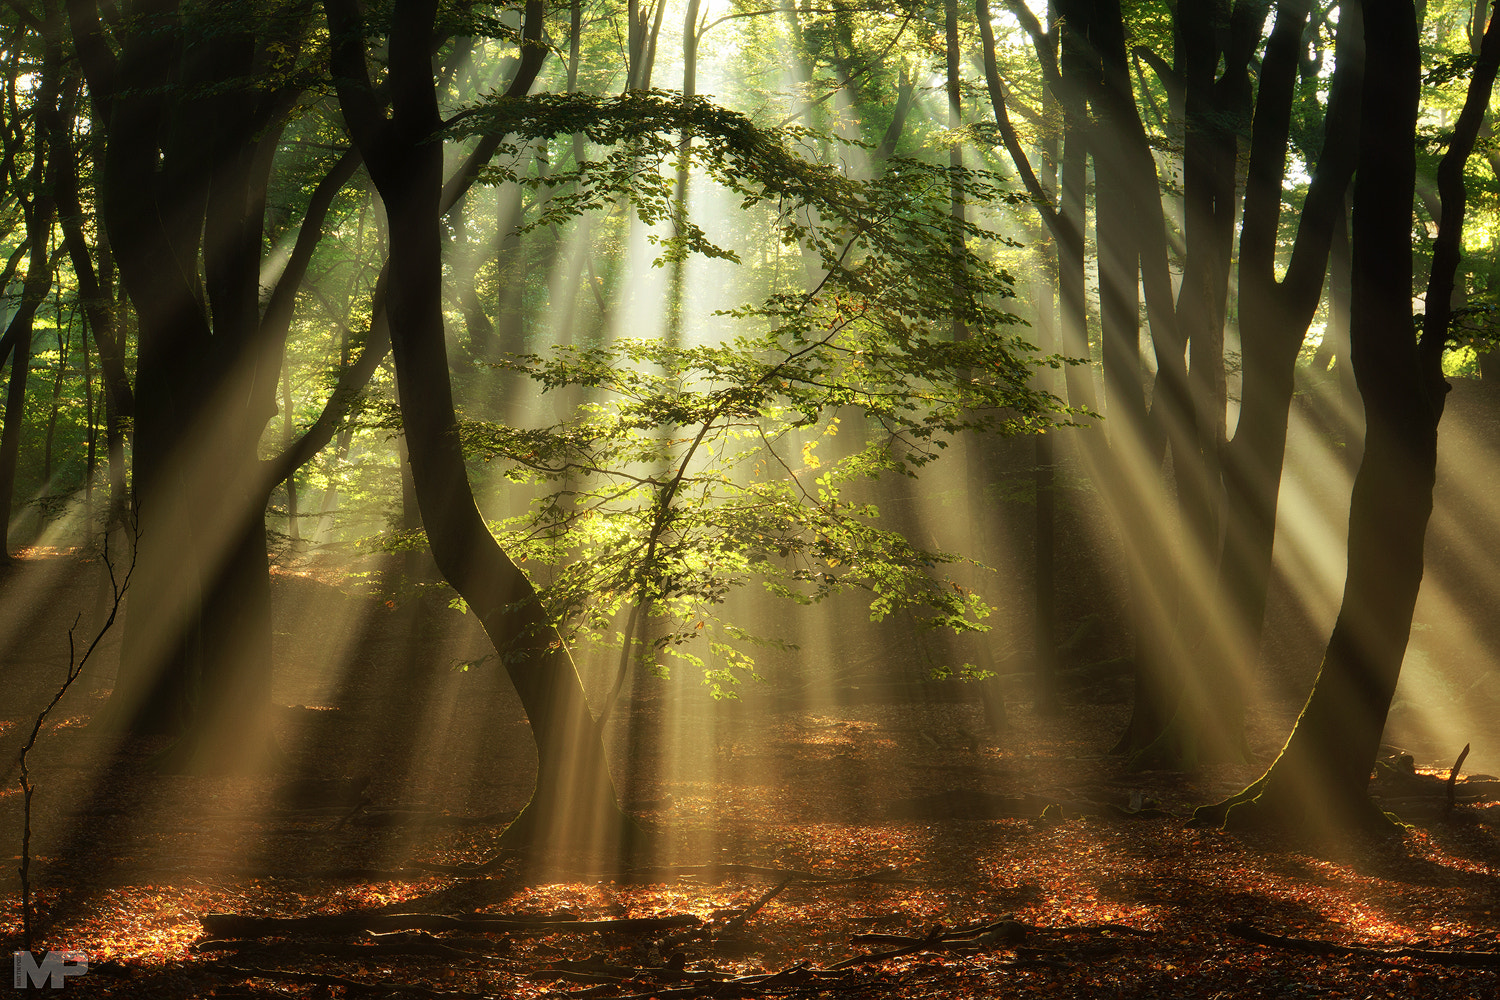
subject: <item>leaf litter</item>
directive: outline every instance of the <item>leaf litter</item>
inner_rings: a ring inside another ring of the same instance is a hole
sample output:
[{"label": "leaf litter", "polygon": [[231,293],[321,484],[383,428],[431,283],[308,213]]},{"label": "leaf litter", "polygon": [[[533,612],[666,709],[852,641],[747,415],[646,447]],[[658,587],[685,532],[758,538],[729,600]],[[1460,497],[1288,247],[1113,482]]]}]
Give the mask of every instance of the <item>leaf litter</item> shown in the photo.
[{"label": "leaf litter", "polygon": [[[664,848],[641,865],[533,864],[496,855],[495,838],[526,795],[526,732],[491,702],[460,697],[449,702],[456,730],[483,722],[497,766],[474,765],[475,746],[437,745],[344,710],[284,710],[278,735],[293,762],[425,756],[430,774],[454,776],[446,789],[382,774],[372,784],[373,805],[352,816],[273,809],[273,778],[191,778],[150,772],[151,743],[114,748],[79,724],[50,731],[38,753],[37,899],[46,948],[84,950],[91,971],[68,982],[69,995],[107,997],[547,997],[612,998],[970,996],[1476,998],[1500,995],[1500,899],[1500,850],[1491,801],[1468,801],[1446,817],[1426,818],[1400,841],[1352,841],[1333,850],[1183,827],[1188,808],[1254,776],[1294,708],[1252,716],[1252,741],[1263,759],[1185,774],[1132,773],[1097,749],[1124,717],[1121,706],[1076,705],[1059,721],[1013,712],[1011,729],[977,745],[950,734],[978,728],[979,705],[769,703],[705,708],[731,718],[705,754],[693,725],[670,727],[666,698],[639,698],[610,748],[633,767],[620,786]],[[379,916],[364,928],[275,925],[276,933],[224,938],[204,933],[214,913],[263,918]],[[13,864],[7,866],[0,936],[20,939]],[[388,659],[405,634],[394,608],[388,634],[367,655]],[[672,762],[679,742],[698,739],[699,769]],[[18,800],[0,797],[3,829],[17,830]],[[103,704],[99,697],[74,702],[68,718],[81,720]],[[60,804],[64,783],[91,789],[82,804]],[[926,802],[929,815],[905,819],[908,802]]]}]

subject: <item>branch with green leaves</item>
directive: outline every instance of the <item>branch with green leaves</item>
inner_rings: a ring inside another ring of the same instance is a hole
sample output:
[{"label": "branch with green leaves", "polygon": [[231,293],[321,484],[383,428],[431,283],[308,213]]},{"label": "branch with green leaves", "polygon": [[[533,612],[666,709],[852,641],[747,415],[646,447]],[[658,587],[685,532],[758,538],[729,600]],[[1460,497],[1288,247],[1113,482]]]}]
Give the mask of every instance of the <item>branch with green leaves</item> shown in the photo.
[{"label": "branch with green leaves", "polygon": [[[683,151],[676,137],[690,127],[695,168],[739,199],[742,212],[762,212],[782,244],[819,262],[818,276],[801,286],[772,286],[751,303],[714,312],[676,342],[623,340],[513,357],[502,366],[531,379],[543,390],[587,396],[568,420],[543,428],[468,422],[460,431],[472,460],[501,464],[508,479],[537,490],[530,510],[497,526],[508,552],[540,570],[536,582],[555,622],[568,623],[571,638],[612,644],[657,670],[666,655],[703,667],[717,696],[754,665],[743,649],[758,639],[718,615],[731,592],[756,579],[771,593],[805,605],[850,588],[868,593],[872,618],[910,611],[927,625],[978,631],[990,610],[978,595],[942,575],[959,557],[922,548],[883,523],[868,483],[885,474],[915,476],[963,432],[1039,432],[1074,417],[1054,396],[1030,387],[1036,365],[1063,365],[1065,359],[1039,356],[1005,306],[1012,282],[990,251],[1003,240],[971,221],[956,244],[948,202],[957,183],[972,204],[1013,202],[1016,197],[991,173],[894,159],[880,178],[860,180],[794,151],[803,130],[765,128],[701,99],[654,92],[604,98],[573,94],[492,100],[464,115],[457,129],[483,134],[502,131],[518,143],[582,132],[596,145],[596,157],[543,178],[510,175],[503,156],[482,179],[554,187],[532,228],[627,204],[655,236],[663,262],[694,254],[738,263],[740,257],[682,218],[670,181]],[[853,434],[859,423],[866,433],[839,458],[824,460],[837,434]],[[666,624],[649,644],[632,639],[642,614]],[[963,295],[955,296],[950,275],[957,266],[967,275]],[[615,618],[628,603],[631,623],[617,636]],[[707,659],[688,647],[706,636]],[[951,339],[956,318],[971,335]]]}]

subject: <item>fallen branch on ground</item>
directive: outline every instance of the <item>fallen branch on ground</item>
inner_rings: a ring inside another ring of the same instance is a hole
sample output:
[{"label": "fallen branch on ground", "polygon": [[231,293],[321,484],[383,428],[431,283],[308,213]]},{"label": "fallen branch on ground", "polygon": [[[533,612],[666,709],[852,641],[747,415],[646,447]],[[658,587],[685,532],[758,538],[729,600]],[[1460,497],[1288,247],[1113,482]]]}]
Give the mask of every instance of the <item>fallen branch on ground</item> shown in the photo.
[{"label": "fallen branch on ground", "polygon": [[702,920],[693,914],[678,914],[659,917],[581,920],[567,916],[465,916],[424,913],[352,913],[294,918],[258,917],[217,912],[200,918],[205,934],[211,938],[247,938],[342,934],[363,931],[429,930],[462,930],[529,935],[564,933],[642,933],[698,925]]},{"label": "fallen branch on ground", "polygon": [[1284,936],[1262,931],[1243,923],[1232,923],[1226,928],[1235,935],[1259,944],[1316,954],[1357,956],[1383,959],[1400,958],[1415,958],[1439,964],[1474,967],[1500,967],[1500,952],[1482,951],[1452,951],[1405,947],[1393,948],[1378,948],[1338,944],[1324,940]]},{"label": "fallen branch on ground", "polygon": [[233,951],[242,959],[249,956],[282,957],[320,956],[375,961],[389,956],[406,955],[466,959],[493,957],[494,952],[506,950],[508,942],[478,939],[441,939],[424,934],[414,935],[394,934],[389,936],[400,940],[379,940],[361,944],[332,942],[318,943],[299,941],[266,943],[253,939],[218,939],[200,942],[192,948],[195,953]]},{"label": "fallen branch on ground", "polygon": [[720,931],[720,937],[731,935],[743,927],[745,922],[790,885],[794,879],[787,878],[765,893],[750,906],[729,920]]},{"label": "fallen branch on ground", "polygon": [[1470,751],[1470,744],[1466,743],[1450,771],[1446,785],[1446,801],[1445,816],[1451,814],[1455,806],[1455,786],[1459,772]]},{"label": "fallen branch on ground", "polygon": [[948,929],[939,924],[922,937],[883,933],[858,934],[851,939],[854,943],[877,943],[898,945],[894,950],[854,956],[830,967],[837,969],[872,963],[923,951],[975,950],[995,946],[1012,946],[1033,935],[1105,934],[1110,933],[1152,938],[1156,932],[1119,924],[1082,925],[1063,927],[1048,927],[1025,924],[1005,916],[997,920],[961,928]]}]

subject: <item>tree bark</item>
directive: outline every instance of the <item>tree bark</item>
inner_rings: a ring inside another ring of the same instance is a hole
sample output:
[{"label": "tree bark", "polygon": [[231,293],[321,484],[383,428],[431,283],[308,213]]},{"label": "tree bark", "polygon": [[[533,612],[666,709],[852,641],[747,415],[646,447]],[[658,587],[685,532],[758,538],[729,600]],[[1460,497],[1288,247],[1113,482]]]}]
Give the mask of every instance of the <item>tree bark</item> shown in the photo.
[{"label": "tree bark", "polygon": [[1370,4],[1363,10],[1367,59],[1381,71],[1365,75],[1360,120],[1359,154],[1353,198],[1351,339],[1355,374],[1366,411],[1365,447],[1351,496],[1348,569],[1342,605],[1314,688],[1282,753],[1261,778],[1231,800],[1198,811],[1197,822],[1242,826],[1272,825],[1323,834],[1355,827],[1390,830],[1390,823],[1369,801],[1367,787],[1404,656],[1423,569],[1423,546],[1436,476],[1437,431],[1447,387],[1440,369],[1450,324],[1449,298],[1458,262],[1464,203],[1462,173],[1500,65],[1500,26],[1491,19],[1460,120],[1439,169],[1444,201],[1420,343],[1411,335],[1412,254],[1410,236],[1416,177],[1415,139],[1421,79],[1418,21],[1413,3]]},{"label": "tree bark", "polygon": [[475,504],[459,440],[445,348],[442,309],[442,145],[430,140],[440,126],[429,53],[436,8],[435,0],[399,0],[394,7],[390,43],[391,117],[385,118],[372,100],[358,7],[354,0],[325,0],[333,45],[333,67],[345,120],[368,165],[390,221],[389,319],[415,491],[438,568],[478,616],[507,669],[531,723],[538,747],[539,771],[535,796],[504,835],[507,842],[617,849],[634,829],[619,809],[603,748],[576,670],[527,577],[492,538]]},{"label": "tree bark", "polygon": [[1248,664],[1257,656],[1270,580],[1277,505],[1297,356],[1320,297],[1336,223],[1343,219],[1342,206],[1355,163],[1365,57],[1360,4],[1341,8],[1336,65],[1331,85],[1322,150],[1312,178],[1285,278],[1275,278],[1278,233],[1291,112],[1303,30],[1310,4],[1300,3],[1280,10],[1262,65],[1253,127],[1240,242],[1239,301],[1243,361],[1240,413],[1233,438],[1225,450],[1226,528],[1219,580],[1230,628],[1238,635]]},{"label": "tree bark", "polygon": [[252,75],[267,76],[267,45],[298,45],[300,21],[291,17],[263,30],[246,22],[215,21],[211,32],[195,13],[167,0],[142,1],[116,34],[119,56],[106,41],[93,0],[69,0],[74,42],[100,119],[107,123],[98,205],[138,319],[133,465],[138,555],[120,669],[107,720],[137,734],[172,734],[182,739],[159,763],[172,768],[217,771],[257,766],[272,743],[269,714],[271,669],[268,566],[257,446],[261,430],[273,414],[282,341],[262,339],[259,281],[266,191],[275,146],[291,103],[285,87],[254,91],[225,84]]}]

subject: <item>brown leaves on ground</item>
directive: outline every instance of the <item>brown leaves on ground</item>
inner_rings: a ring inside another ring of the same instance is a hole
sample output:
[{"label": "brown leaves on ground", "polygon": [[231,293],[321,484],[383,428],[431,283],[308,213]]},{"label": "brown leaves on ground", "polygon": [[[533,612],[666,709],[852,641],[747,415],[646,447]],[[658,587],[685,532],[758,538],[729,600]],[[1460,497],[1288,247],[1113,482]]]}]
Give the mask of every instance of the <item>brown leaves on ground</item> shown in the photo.
[{"label": "brown leaves on ground", "polygon": [[[1403,842],[1354,844],[1338,858],[1316,857],[1279,844],[1184,829],[1178,819],[1120,821],[1090,816],[1045,826],[1023,819],[859,823],[719,822],[678,836],[679,859],[740,863],[672,872],[547,871],[515,860],[483,878],[336,876],[339,852],[327,818],[222,820],[276,853],[296,850],[287,875],[239,875],[185,853],[182,864],[146,869],[136,879],[126,858],[106,885],[60,860],[41,897],[47,947],[87,951],[96,971],[67,984],[74,995],[117,997],[401,995],[401,983],[437,995],[614,997],[838,994],[939,997],[1013,993],[1111,997],[1484,997],[1500,992],[1500,973],[1408,957],[1309,953],[1248,941],[1235,927],[1370,949],[1493,950],[1500,925],[1495,836],[1486,811],[1466,810],[1473,822],[1414,831]],[[308,934],[202,947],[202,917],[211,912],[292,916],[366,911],[559,916],[556,930],[492,933],[470,928],[424,932],[423,940],[453,948],[426,955],[394,931]],[[437,836],[447,844],[421,859],[445,864],[471,859],[492,829]],[[698,926],[602,933],[596,921],[691,914]],[[1002,919],[1017,932],[980,934],[955,946],[941,938]],[[806,879],[873,872],[881,877],[832,884]],[[743,921],[736,919],[783,881],[783,889]],[[353,838],[375,837],[380,831],[353,827]],[[377,950],[404,939],[408,953]],[[4,932],[16,931],[12,904]]]},{"label": "brown leaves on ground", "polygon": [[[491,861],[503,818],[525,801],[530,734],[492,677],[431,668],[444,654],[427,645],[425,674],[389,667],[421,635],[464,653],[463,623],[400,622],[397,607],[340,677],[318,676],[305,664],[278,697],[299,707],[282,711],[279,734],[290,773],[334,780],[372,772],[368,803],[349,809],[287,809],[274,793],[288,776],[231,779],[157,775],[147,766],[153,745],[114,746],[82,725],[101,702],[85,695],[66,705],[39,747],[35,863],[43,947],[86,951],[91,971],[67,981],[68,995],[110,998],[436,996],[639,998],[879,996],[1478,998],[1500,995],[1500,970],[1445,961],[1440,953],[1500,951],[1500,851],[1493,805],[1470,803],[1395,842],[1354,842],[1315,854],[1294,844],[1183,828],[1189,807],[1240,787],[1264,762],[1206,768],[1194,775],[1132,774],[1097,750],[1124,720],[1119,706],[1072,705],[1061,722],[1012,711],[1012,730],[981,742],[977,702],[789,703],[785,698],[713,707],[692,690],[642,689],[613,725],[610,745],[623,793],[657,834],[658,852],[627,867],[503,858],[483,874],[461,868]],[[206,940],[202,920],[211,912],[282,918],[361,912],[528,918],[526,931],[475,924],[304,930],[251,939]],[[0,857],[18,852],[20,804],[11,777],[0,793]],[[1291,708],[1252,716],[1251,745],[1272,753]],[[15,862],[6,863],[0,937],[19,940]],[[914,801],[947,804],[923,819],[897,818]],[[689,916],[648,927],[600,921]],[[980,819],[954,804],[988,802]],[[1063,806],[1042,821],[1040,804]]]}]

